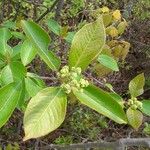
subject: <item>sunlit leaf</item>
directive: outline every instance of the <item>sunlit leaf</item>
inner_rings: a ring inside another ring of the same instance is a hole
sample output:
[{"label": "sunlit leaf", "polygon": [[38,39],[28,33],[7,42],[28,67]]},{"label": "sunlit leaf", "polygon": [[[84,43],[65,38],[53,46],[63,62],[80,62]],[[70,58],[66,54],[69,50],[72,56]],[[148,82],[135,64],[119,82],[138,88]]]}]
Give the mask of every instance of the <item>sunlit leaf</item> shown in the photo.
[{"label": "sunlit leaf", "polygon": [[28,139],[40,137],[45,135],[51,132],[60,126],[61,124],[64,120],[66,113],[66,108],[67,102],[66,95],[62,90],[62,89],[54,87],[49,87],[40,91],[36,96],[31,99],[29,103],[25,112],[24,120],[24,124],[25,136],[24,140],[28,140]]},{"label": "sunlit leaf", "polygon": [[83,69],[85,69],[91,62],[93,60],[99,55],[102,50],[103,47],[105,43],[106,38],[105,31],[105,30],[102,17],[99,17],[95,22],[87,24],[84,26],[76,33],[72,42],[71,49],[69,55],[69,66],[72,67],[80,67]]},{"label": "sunlit leaf", "polygon": [[127,111],[127,116],[129,124],[136,130],[138,130],[138,129],[141,125],[143,120],[143,116],[141,112],[139,110],[135,110],[130,107]]},{"label": "sunlit leaf", "polygon": [[130,81],[129,85],[129,89],[131,96],[136,97],[142,94],[143,94],[144,91],[143,88],[145,84],[145,78],[143,73],[138,75],[136,77]]},{"label": "sunlit leaf", "polygon": [[48,47],[50,42],[50,38],[46,32],[38,25],[35,23],[31,21],[22,21],[22,26],[24,31],[30,40],[32,43],[33,41],[34,46],[37,48],[37,52],[39,55],[52,70],[56,70],[58,69],[60,65],[60,61],[57,56],[50,51],[49,52]]},{"label": "sunlit leaf", "polygon": [[91,108],[109,118],[120,124],[127,123],[127,119],[124,111],[119,103],[115,100],[106,92],[94,86],[91,85],[86,88],[83,89],[83,91],[74,91],[75,96],[79,99],[79,101],[85,105],[86,105]]}]

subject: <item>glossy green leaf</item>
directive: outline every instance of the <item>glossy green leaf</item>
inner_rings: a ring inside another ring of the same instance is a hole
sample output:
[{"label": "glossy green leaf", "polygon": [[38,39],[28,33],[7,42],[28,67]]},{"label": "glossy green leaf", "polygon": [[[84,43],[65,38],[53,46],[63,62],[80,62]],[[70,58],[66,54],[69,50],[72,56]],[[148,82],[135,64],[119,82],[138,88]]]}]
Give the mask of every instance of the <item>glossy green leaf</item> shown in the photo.
[{"label": "glossy green leaf", "polygon": [[19,101],[18,102],[17,107],[18,109],[22,109],[22,105],[23,107],[25,103],[25,97],[26,93],[25,88],[25,82],[24,78],[21,82],[22,86],[22,90]]},{"label": "glossy green leaf", "polygon": [[130,107],[127,111],[126,114],[127,112],[127,116],[129,124],[136,130],[138,130],[138,129],[141,125],[143,120],[143,116],[141,112],[139,110],[135,110]]},{"label": "glossy green leaf", "polygon": [[22,87],[21,82],[19,83],[11,83],[5,86],[0,89],[0,127],[2,127],[8,120],[15,108],[20,98],[22,91]]},{"label": "glossy green leaf", "polygon": [[35,79],[34,81],[34,78],[27,77],[25,80],[25,84],[27,92],[28,92],[29,96],[33,97],[34,96],[41,90],[46,86],[40,86],[36,81]]},{"label": "glossy green leaf", "polygon": [[60,61],[57,56],[50,51],[49,52],[48,47],[50,42],[50,38],[46,32],[39,26],[35,23],[30,21],[22,21],[22,25],[23,29],[27,36],[30,40],[34,44],[37,49],[37,52],[39,55],[52,70],[56,70],[58,69],[60,65]]},{"label": "glossy green leaf", "polygon": [[100,56],[99,54],[98,60],[102,65],[114,71],[119,71],[118,65],[116,61],[116,60],[111,57],[107,55],[101,54]]},{"label": "glossy green leaf", "polygon": [[99,17],[95,22],[91,23],[88,24],[84,26],[76,33],[72,42],[71,49],[69,55],[69,66],[72,67],[80,67],[83,69],[85,69],[91,62],[93,60],[99,55],[102,50],[103,47],[105,43],[106,38],[105,31],[105,30],[102,17]]},{"label": "glossy green leaf", "polygon": [[35,46],[28,40],[24,41],[24,43],[22,45],[21,50],[21,54],[20,52],[22,62],[25,66],[29,64],[35,57],[35,56],[37,53]]},{"label": "glossy green leaf", "polygon": [[115,100],[106,92],[101,89],[98,88],[94,86],[91,85],[83,89],[83,92],[75,91],[74,92],[75,96],[79,99],[79,101],[85,105],[86,105],[91,108],[103,115],[111,119],[120,124],[125,123],[127,123],[127,119],[125,113],[120,104]]},{"label": "glossy green leaf", "polygon": [[9,65],[6,66],[2,69],[0,77],[1,83],[2,85],[6,85],[13,82],[13,77],[11,69]]},{"label": "glossy green leaf", "polygon": [[4,67],[1,73],[0,79],[3,85],[6,85],[12,82],[16,81],[20,81],[25,77],[26,73],[26,69],[20,62],[16,61],[12,62],[8,65]]},{"label": "glossy green leaf", "polygon": [[141,111],[145,114],[149,116],[150,116],[150,100],[143,100],[142,103],[142,107]]},{"label": "glossy green leaf", "polygon": [[22,45],[21,41],[20,43],[19,43],[15,46],[11,49],[13,49],[13,53],[12,56],[13,60],[20,60],[20,53]]},{"label": "glossy green leaf", "polygon": [[11,51],[12,52],[10,47],[7,43],[7,42],[12,36],[10,32],[7,28],[0,28],[0,47],[1,45],[0,49],[0,53],[3,55],[8,55],[9,52],[11,55]]},{"label": "glossy green leaf", "polygon": [[40,91],[36,96],[31,99],[29,103],[25,112],[24,121],[25,136],[24,140],[28,140],[28,139],[40,137],[45,135],[51,132],[60,126],[64,120],[66,113],[67,100],[66,95],[62,90],[62,89],[54,87],[49,87]]},{"label": "glossy green leaf", "polygon": [[58,22],[52,19],[49,19],[47,22],[48,26],[50,30],[51,31],[55,33],[56,35],[60,35],[61,27],[58,23]]},{"label": "glossy green leaf", "polygon": [[143,73],[138,75],[136,77],[130,81],[129,86],[129,90],[132,97],[136,97],[142,94],[143,94],[144,91],[143,88],[145,84],[145,78]]},{"label": "glossy green leaf", "polygon": [[123,109],[124,107],[124,102],[122,97],[116,93],[109,93],[111,97],[119,103],[122,107]]}]

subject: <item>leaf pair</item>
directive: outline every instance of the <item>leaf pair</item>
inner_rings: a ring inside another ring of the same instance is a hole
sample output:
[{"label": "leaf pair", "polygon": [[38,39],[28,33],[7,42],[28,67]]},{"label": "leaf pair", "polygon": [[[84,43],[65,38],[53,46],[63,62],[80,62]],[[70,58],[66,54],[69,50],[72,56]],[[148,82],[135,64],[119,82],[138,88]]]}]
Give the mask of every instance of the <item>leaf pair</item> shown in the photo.
[{"label": "leaf pair", "polygon": [[[141,125],[143,120],[143,116],[142,111],[145,114],[150,116],[150,100],[144,100],[140,102],[142,102],[142,106],[141,108],[137,108],[140,110],[133,109],[130,107],[127,111],[127,115],[129,123],[133,128],[137,130]],[[137,75],[135,78],[130,81],[129,86],[129,91],[131,95],[132,98],[134,98],[141,95],[142,93],[143,95],[144,89],[143,90],[145,83],[144,73]]]},{"label": "leaf pair", "polygon": [[[32,45],[33,44],[36,50],[39,55],[52,70],[56,70],[59,69],[60,64],[60,60],[50,51],[49,52],[48,47],[50,42],[50,38],[49,36],[43,29],[33,22],[29,21],[22,21],[22,25],[23,29],[30,41],[32,44],[31,43],[31,47]],[[28,52],[31,58],[34,54],[32,50],[30,53]],[[25,45],[26,46],[30,49],[29,43]],[[26,58],[25,58],[22,60],[26,62]],[[23,48],[25,49],[27,47]]]},{"label": "leaf pair", "polygon": [[[63,89],[56,87],[50,87],[42,90],[35,96],[31,99],[28,105],[25,113],[24,120],[25,136],[24,140],[27,140],[31,138],[35,138],[46,135],[47,134],[51,132],[60,126],[64,120],[66,114],[67,100],[67,96]],[[74,95],[78,98],[80,102],[89,107],[100,113],[121,124],[127,122],[125,113],[124,112],[121,105],[116,101],[107,93],[100,89],[94,86],[90,85],[89,87],[83,89],[83,92],[78,91],[74,91]]]}]

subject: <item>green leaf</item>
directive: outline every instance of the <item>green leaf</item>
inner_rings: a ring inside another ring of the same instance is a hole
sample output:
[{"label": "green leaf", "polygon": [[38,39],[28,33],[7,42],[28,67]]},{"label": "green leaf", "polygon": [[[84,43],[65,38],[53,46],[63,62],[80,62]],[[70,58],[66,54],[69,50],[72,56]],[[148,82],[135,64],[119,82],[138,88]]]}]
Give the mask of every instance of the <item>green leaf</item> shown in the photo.
[{"label": "green leaf", "polygon": [[23,78],[24,80],[24,78],[26,74],[26,69],[20,62],[16,61],[12,62],[10,64],[3,68],[2,72],[1,73],[0,79],[3,85],[6,85],[12,82],[17,81],[21,81]]},{"label": "green leaf", "polygon": [[111,97],[119,103],[122,107],[123,109],[124,107],[124,102],[122,97],[116,93],[109,93]]},{"label": "green leaf", "polygon": [[101,54],[100,56],[99,54],[98,60],[102,65],[114,71],[119,71],[118,65],[116,61],[116,60],[111,57],[107,55]]},{"label": "green leaf", "polygon": [[11,55],[11,51],[12,52],[10,47],[7,43],[7,42],[12,36],[10,32],[7,28],[1,28],[0,31],[0,44],[1,48],[0,49],[0,53],[3,55],[7,55],[7,53],[10,53]]},{"label": "green leaf", "polygon": [[111,119],[120,124],[125,123],[127,123],[127,119],[125,113],[122,108],[120,104],[115,100],[106,92],[94,86],[91,85],[86,88],[83,89],[83,92],[75,91],[74,92],[75,95],[80,101],[82,103],[93,109],[103,115]]},{"label": "green leaf", "polygon": [[84,26],[76,33],[72,42],[71,49],[69,55],[69,66],[72,67],[80,67],[83,69],[85,69],[91,62],[93,60],[99,55],[102,50],[103,47],[105,43],[106,38],[105,31],[105,30],[102,17],[99,17],[95,22],[91,23],[88,24]]},{"label": "green leaf", "polygon": [[67,100],[66,95],[62,90],[62,89],[54,87],[49,87],[40,91],[36,96],[31,99],[29,103],[25,112],[24,121],[25,136],[24,140],[28,140],[28,139],[40,137],[45,135],[51,132],[56,129],[61,125],[64,120],[66,113]]},{"label": "green leaf", "polygon": [[[105,76],[110,73],[112,72],[112,70],[106,67],[98,62],[96,62],[96,65],[95,63],[93,69],[94,71],[98,76],[99,77]],[[112,53],[111,55],[111,50],[109,46],[108,45],[104,45],[104,46],[101,53],[99,54],[109,55],[107,56],[113,57]]]},{"label": "green leaf", "polygon": [[29,77],[33,79],[37,84],[38,85],[42,87],[45,87],[46,86],[44,81],[41,79],[40,78],[38,75],[30,72],[27,72],[27,77]]},{"label": "green leaf", "polygon": [[23,33],[14,31],[15,32],[11,32],[11,33],[14,37],[18,39],[25,40],[25,35]]},{"label": "green leaf", "polygon": [[73,37],[74,39],[75,32],[68,32],[67,37],[66,35],[65,39],[68,43],[72,43]]},{"label": "green leaf", "polygon": [[139,110],[135,110],[130,107],[127,111],[126,114],[127,112],[127,116],[129,124],[136,130],[138,130],[138,129],[141,125],[143,120],[143,116],[141,112]]},{"label": "green leaf", "polygon": [[28,92],[29,96],[33,97],[34,96],[41,90],[46,86],[41,86],[37,84],[39,83],[35,82],[37,81],[33,79],[35,78],[26,77],[28,78],[25,78],[25,84],[27,92]]},{"label": "green leaf", "polygon": [[50,30],[56,34],[56,35],[60,35],[61,27],[58,23],[58,22],[52,19],[49,19],[47,23]]},{"label": "green leaf", "polygon": [[24,43],[22,45],[21,50],[21,54],[20,52],[22,62],[25,66],[29,64],[35,57],[35,56],[37,53],[36,49],[32,43],[28,40],[24,41]]},{"label": "green leaf", "polygon": [[21,88],[22,90],[21,82],[19,83],[11,83],[5,86],[0,89],[0,128],[6,123],[14,110],[20,98],[22,92]]},{"label": "green leaf", "polygon": [[150,116],[150,100],[143,100],[142,102],[142,106],[141,111],[145,114],[149,116]]},{"label": "green leaf", "polygon": [[13,49],[13,55],[12,53],[13,60],[20,60],[20,53],[22,45],[21,41],[20,43],[19,43],[11,49]]},{"label": "green leaf", "polygon": [[119,23],[118,28],[117,26],[118,32],[120,35],[123,34],[127,26],[127,22],[126,21],[122,21],[124,22]]},{"label": "green leaf", "polygon": [[50,42],[50,38],[46,32],[39,26],[35,23],[30,21],[22,21],[22,26],[24,31],[30,40],[34,44],[37,49],[37,52],[39,55],[52,70],[56,70],[58,69],[60,65],[60,61],[57,56],[50,51],[49,52],[48,47]]},{"label": "green leaf", "polygon": [[136,97],[142,94],[143,94],[144,91],[143,88],[145,84],[145,78],[143,73],[138,75],[136,77],[130,81],[129,86],[129,90],[132,97]]},{"label": "green leaf", "polygon": [[0,77],[1,83],[2,85],[6,85],[13,82],[13,77],[11,69],[9,65],[6,66],[2,69]]}]

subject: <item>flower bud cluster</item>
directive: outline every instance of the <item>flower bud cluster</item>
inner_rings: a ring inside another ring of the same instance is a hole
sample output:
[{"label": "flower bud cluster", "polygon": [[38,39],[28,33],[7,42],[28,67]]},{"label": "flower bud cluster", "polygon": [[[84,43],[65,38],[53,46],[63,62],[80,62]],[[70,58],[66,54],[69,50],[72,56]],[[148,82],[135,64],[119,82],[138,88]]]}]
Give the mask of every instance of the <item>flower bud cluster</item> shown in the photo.
[{"label": "flower bud cluster", "polygon": [[59,79],[60,77],[62,81],[63,82],[61,86],[65,91],[68,95],[72,90],[78,90],[82,92],[84,87],[87,87],[89,84],[89,82],[83,78],[82,74],[81,73],[81,68],[77,67],[78,68],[72,67],[70,70],[68,66],[64,66],[57,75],[58,75]]},{"label": "flower bud cluster", "polygon": [[138,101],[137,98],[131,98],[130,100],[129,98],[128,105],[131,106],[132,109],[136,110],[137,108],[141,108],[142,106],[142,102]]}]

